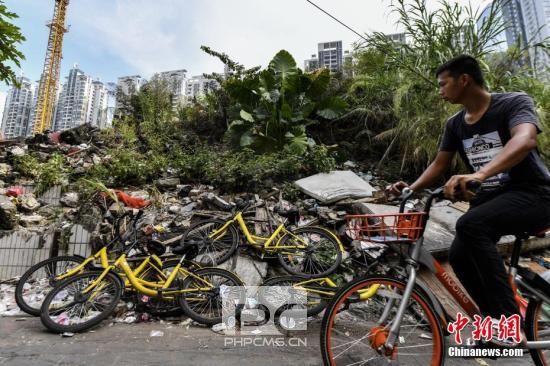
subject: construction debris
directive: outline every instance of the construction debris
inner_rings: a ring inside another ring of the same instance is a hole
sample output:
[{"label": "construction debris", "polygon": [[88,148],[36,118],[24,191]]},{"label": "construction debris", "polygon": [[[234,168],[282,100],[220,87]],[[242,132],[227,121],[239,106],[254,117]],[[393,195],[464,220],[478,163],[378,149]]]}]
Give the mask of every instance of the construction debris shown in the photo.
[{"label": "construction debris", "polygon": [[332,203],[347,198],[357,198],[370,197],[375,190],[370,184],[351,171],[335,171],[328,173],[320,173],[294,182],[302,191],[318,200],[324,204]]}]

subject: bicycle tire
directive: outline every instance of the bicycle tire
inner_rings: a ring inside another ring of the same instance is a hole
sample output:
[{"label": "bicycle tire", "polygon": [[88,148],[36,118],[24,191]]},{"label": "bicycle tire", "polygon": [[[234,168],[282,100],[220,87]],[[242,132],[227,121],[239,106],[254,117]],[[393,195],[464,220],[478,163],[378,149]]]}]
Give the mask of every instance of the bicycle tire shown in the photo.
[{"label": "bicycle tire", "polygon": [[[306,288],[307,300],[306,308],[308,317],[317,315],[324,310],[328,303],[327,298],[314,293],[310,293]],[[303,277],[291,275],[287,276],[273,277],[266,280],[262,285],[262,287],[267,286],[292,286],[297,283],[302,282],[307,279]],[[269,301],[264,290],[260,293],[262,305]],[[332,290],[336,291],[337,287]]]},{"label": "bicycle tire", "polygon": [[[47,270],[48,266],[53,267],[54,262],[57,269],[57,262],[75,263],[75,267],[85,261],[85,258],[77,256],[57,256],[42,261],[30,267],[20,278],[15,289],[15,299],[19,308],[26,313],[33,316],[39,316],[40,314],[41,305],[48,292],[54,287],[56,283],[53,278],[54,278],[56,273],[65,273],[70,267],[61,267],[59,272],[55,271],[53,274],[51,269]],[[26,298],[29,293],[25,293],[25,284],[29,283],[30,279],[32,282],[32,276],[36,274],[40,275],[41,269],[46,277],[37,280],[40,282],[42,280],[44,287],[34,288],[31,295],[36,295],[33,300]]]},{"label": "bicycle tire", "polygon": [[[94,292],[95,298],[93,299],[110,300],[107,304],[99,303],[91,306],[98,311],[91,317],[85,318],[83,322],[79,322],[75,324],[62,324],[69,323],[70,319],[65,311],[59,314],[59,309],[53,309],[52,302],[64,300],[71,296],[70,286],[73,286],[74,292],[72,295],[74,303],[82,304],[80,315],[84,315],[83,310],[87,314],[91,307],[85,310],[85,306],[88,302],[89,298],[83,301],[81,296],[87,296],[80,293],[79,291],[93,281],[100,277],[103,271],[88,271],[72,277],[58,283],[54,288],[47,296],[42,304],[40,318],[43,325],[49,330],[53,332],[60,333],[69,332],[74,333],[83,331],[92,328],[100,323],[113,313],[121,297],[123,286],[119,277],[112,273],[107,273],[102,282],[106,284],[99,291],[112,289],[112,293],[102,297],[104,292],[98,295]],[[58,312],[58,316],[53,314]],[[57,317],[52,320],[52,316]],[[81,285],[78,281],[82,281]]]},{"label": "bicycle tire", "polygon": [[[377,360],[381,363],[397,358],[398,364],[443,366],[446,352],[443,329],[437,315],[419,290],[414,288],[409,301],[408,310],[414,303],[425,313],[431,334],[425,335],[426,330],[422,329],[420,335],[415,327],[407,326],[407,321],[415,321],[413,316],[409,316],[405,312],[401,326],[401,331],[397,340],[397,345],[391,355],[379,354],[378,345],[384,344],[388,328],[391,321],[382,326],[377,323],[389,299],[393,298],[398,299],[400,294],[394,291],[403,291],[406,286],[405,282],[386,276],[368,276],[352,281],[341,288],[328,304],[321,325],[321,351],[324,365],[341,365],[340,360],[351,363],[359,360]],[[426,343],[428,338],[433,341],[433,346],[425,356],[421,354],[414,357],[407,351],[403,355],[406,359],[400,358],[400,349],[411,349],[416,350],[425,345],[415,346],[410,346],[410,342],[400,338],[404,335],[410,337],[412,342],[417,338]],[[356,294],[357,290],[366,289],[376,284],[380,285],[370,299],[360,300]],[[375,320],[369,325],[359,322],[359,317],[365,317],[372,314]],[[339,338],[347,337],[342,342],[342,346],[351,345],[338,354],[333,352],[333,348],[338,350]],[[340,358],[342,353],[349,350],[357,353]],[[396,303],[389,313],[390,317],[395,314]],[[342,328],[337,331],[334,330],[336,320]],[[360,340],[349,341],[356,333]],[[402,330],[407,329],[408,333]]]},{"label": "bicycle tire", "polygon": [[[294,239],[294,236],[306,236],[302,239],[311,247],[304,249],[300,248],[288,249],[278,253],[278,260],[282,267],[288,272],[294,275],[317,277],[322,277],[327,276],[334,272],[339,266],[342,260],[342,252],[339,244],[333,236],[325,229],[314,227],[301,227],[292,231],[291,234],[285,234],[281,239],[280,246],[290,245],[288,242]],[[324,249],[323,253],[320,249]]]},{"label": "bicycle tire", "polygon": [[[185,231],[178,247],[173,249],[173,252],[177,254],[192,254],[186,259],[194,259],[196,256],[198,262],[203,265],[218,265],[223,263],[229,259],[236,251],[239,243],[239,234],[237,229],[232,224],[228,226],[227,233],[219,240],[213,240],[208,237],[210,233],[225,225],[226,221],[218,219],[202,220],[192,225]],[[196,245],[199,247],[193,248],[192,245]]]},{"label": "bicycle tire", "polygon": [[[541,300],[532,298],[529,302],[526,312],[525,321],[525,334],[528,340],[533,341],[550,341],[550,305]],[[550,365],[550,350],[546,349],[530,349],[529,351],[535,365],[538,366],[543,366]],[[541,330],[545,330],[548,334],[542,337]]]},{"label": "bicycle tire", "polygon": [[[220,286],[244,286],[244,284],[238,276],[231,272],[223,269],[215,268],[203,268],[193,272],[197,276],[203,278],[207,277],[209,282],[214,282],[214,288],[208,294],[203,291],[195,292],[179,295],[180,305],[186,314],[192,319],[202,324],[211,326],[222,322],[222,300],[220,294]],[[189,275],[184,281],[182,288],[186,289],[204,287],[204,282]],[[208,296],[216,302],[208,308],[213,311],[213,316],[205,316],[197,310],[201,309],[209,310],[205,306],[206,303],[199,304],[201,298],[205,298]],[[218,282],[212,280],[214,276],[218,276]],[[221,279],[224,283],[220,282]]]}]

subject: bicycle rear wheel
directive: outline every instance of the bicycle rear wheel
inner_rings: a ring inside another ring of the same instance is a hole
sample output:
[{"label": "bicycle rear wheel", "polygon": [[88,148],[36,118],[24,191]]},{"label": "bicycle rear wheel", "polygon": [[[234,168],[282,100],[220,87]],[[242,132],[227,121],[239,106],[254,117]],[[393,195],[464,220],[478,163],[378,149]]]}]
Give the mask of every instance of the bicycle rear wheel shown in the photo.
[{"label": "bicycle rear wheel", "polygon": [[[395,321],[397,310],[402,299],[406,284],[390,277],[381,276],[360,278],[346,285],[335,295],[327,307],[323,319],[321,329],[321,348],[324,365],[378,365],[387,364],[391,360],[396,361],[398,365],[439,366],[444,365],[445,351],[445,340],[440,322],[436,314],[420,292],[414,289],[410,297],[402,319],[399,334],[392,350],[387,350],[383,347],[386,341],[390,328]],[[361,292],[371,294],[368,298],[362,299],[358,296]],[[424,319],[418,320],[418,314],[422,314]]]},{"label": "bicycle rear wheel", "polygon": [[339,244],[330,233],[323,229],[314,227],[301,227],[288,233],[281,239],[280,246],[290,246],[290,248],[283,248],[279,250],[278,257],[279,261],[283,268],[291,274],[322,277],[330,274],[336,270],[342,261],[342,254]]},{"label": "bicycle rear wheel", "polygon": [[[525,332],[528,340],[533,341],[550,341],[550,304],[537,299],[531,299],[529,302],[526,313],[525,322]],[[529,349],[530,353],[535,365],[538,366],[545,366],[550,365],[550,350],[546,349],[534,350],[536,349]]]},{"label": "bicycle rear wheel", "polygon": [[84,258],[77,256],[59,256],[44,260],[30,267],[20,278],[15,289],[15,300],[20,309],[30,315],[39,316],[42,303],[44,299],[56,283],[55,277],[72,269],[84,262]]},{"label": "bicycle rear wheel", "polygon": [[40,317],[43,324],[47,329],[57,333],[70,332],[80,332],[88,329],[98,324],[105,319],[113,312],[121,297],[122,287],[121,281],[114,273],[109,273],[88,292],[84,295],[83,290],[99,279],[103,271],[91,271],[80,274],[58,283],[46,297],[42,305]]}]

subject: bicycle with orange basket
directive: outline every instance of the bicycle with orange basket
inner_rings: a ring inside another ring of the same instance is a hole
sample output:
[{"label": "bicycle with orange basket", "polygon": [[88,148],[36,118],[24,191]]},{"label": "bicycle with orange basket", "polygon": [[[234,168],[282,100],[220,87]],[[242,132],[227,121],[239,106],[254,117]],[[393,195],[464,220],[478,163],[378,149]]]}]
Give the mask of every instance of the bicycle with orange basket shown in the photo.
[{"label": "bicycle with orange basket", "polygon": [[[432,203],[435,199],[443,197],[443,187],[429,192],[424,212],[404,212],[405,205],[414,192],[409,189],[404,189],[399,213],[386,215],[352,215],[348,217],[348,229],[355,233],[357,238],[401,248],[407,272],[405,279],[394,276],[376,274],[358,278],[342,287],[330,301],[325,311],[321,327],[321,351],[325,365],[443,365],[447,354],[446,339],[457,323],[446,311],[439,300],[417,276],[420,266],[426,267],[465,311],[467,320],[483,319],[476,305],[442,266],[423,246],[423,237]],[[514,337],[509,347],[501,346],[493,354],[508,354],[512,351],[527,349],[536,365],[550,365],[550,283],[539,275],[519,265],[520,250],[523,240],[531,236],[548,235],[548,229],[539,233],[517,233],[509,266],[509,277],[521,315],[517,314]],[[357,293],[375,288],[368,299],[361,299]],[[526,340],[519,344],[520,327],[524,330]],[[478,187],[475,182],[469,182],[468,188],[474,189]],[[520,315],[525,319],[522,328],[518,319]],[[486,343],[484,347],[490,347],[491,343]]]}]

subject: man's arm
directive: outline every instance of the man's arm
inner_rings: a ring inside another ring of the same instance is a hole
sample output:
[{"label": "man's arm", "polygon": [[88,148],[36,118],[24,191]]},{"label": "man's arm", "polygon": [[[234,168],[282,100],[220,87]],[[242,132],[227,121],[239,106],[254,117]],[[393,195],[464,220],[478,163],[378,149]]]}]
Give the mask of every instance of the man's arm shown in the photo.
[{"label": "man's arm", "polygon": [[[455,152],[445,151],[439,151],[437,154],[435,159],[414,183],[410,185],[410,188],[416,191],[420,190],[429,186],[433,184],[438,178],[444,174],[449,167],[454,156]],[[396,194],[400,193],[403,188],[408,186],[408,184],[402,181],[392,184],[391,191]]]},{"label": "man's arm", "polygon": [[438,180],[448,169],[452,161],[455,152],[443,151],[439,151],[436,156],[434,160],[415,182],[409,187],[415,191],[418,191],[430,186]]},{"label": "man's arm", "polygon": [[483,180],[501,173],[510,169],[522,161],[537,145],[536,137],[537,135],[537,130],[535,125],[530,123],[523,123],[514,127],[510,130],[511,134],[511,138],[500,152],[496,155],[494,159],[477,172]]},{"label": "man's arm", "polygon": [[467,193],[466,184],[469,180],[476,180],[483,181],[502,172],[507,171],[522,161],[537,145],[536,139],[537,131],[536,125],[529,123],[521,123],[510,129],[511,134],[511,138],[505,145],[501,151],[496,155],[494,159],[478,171],[472,174],[464,175],[458,175],[451,177],[445,186],[445,193],[448,197],[453,198],[456,187],[460,187],[460,191],[463,195]]}]

